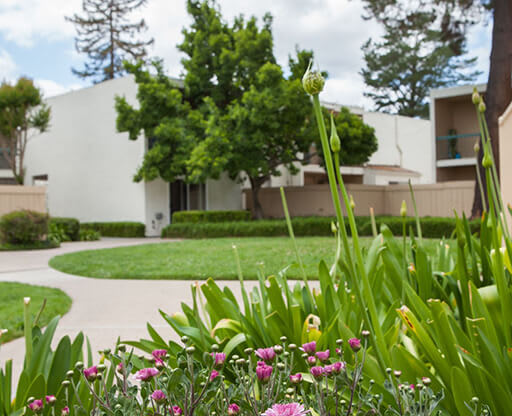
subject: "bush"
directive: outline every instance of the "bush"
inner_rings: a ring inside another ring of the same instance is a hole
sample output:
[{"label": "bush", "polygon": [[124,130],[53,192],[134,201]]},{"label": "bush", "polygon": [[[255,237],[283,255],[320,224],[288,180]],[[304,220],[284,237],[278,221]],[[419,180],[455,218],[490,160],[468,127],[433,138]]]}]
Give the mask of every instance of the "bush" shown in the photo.
[{"label": "bush", "polygon": [[48,232],[47,239],[50,241],[60,245],[60,243],[66,241],[70,241],[70,239],[66,233],[63,226],[55,223],[50,222]]},{"label": "bush", "polygon": [[5,214],[0,221],[0,237],[4,243],[17,244],[29,244],[41,241],[48,235],[48,215],[43,213],[26,210],[21,210]]},{"label": "bush", "polygon": [[80,228],[82,230],[93,230],[100,233],[103,237],[145,237],[145,226],[143,223],[135,222],[91,222],[89,223],[81,223]]},{"label": "bush", "polygon": [[193,210],[189,211],[183,211],[175,212],[172,216],[172,224],[185,223],[212,223],[225,222],[248,221],[251,219],[251,213],[248,211],[236,210],[214,211],[196,211]]},{"label": "bush", "polygon": [[67,239],[61,241],[79,241],[80,224],[78,220],[74,218],[58,217],[51,217],[49,221],[50,227],[54,225],[61,229],[65,235],[66,235]]},{"label": "bush", "polygon": [[100,239],[101,235],[99,232],[92,229],[80,229],[80,231],[79,235],[80,241],[96,241]]}]

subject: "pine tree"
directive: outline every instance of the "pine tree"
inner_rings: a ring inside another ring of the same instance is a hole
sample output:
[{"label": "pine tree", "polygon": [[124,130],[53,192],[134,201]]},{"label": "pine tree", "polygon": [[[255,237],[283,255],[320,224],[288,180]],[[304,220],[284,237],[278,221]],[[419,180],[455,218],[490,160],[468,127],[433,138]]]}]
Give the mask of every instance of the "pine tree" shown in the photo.
[{"label": "pine tree", "polygon": [[153,43],[153,39],[145,40],[136,39],[137,35],[147,30],[147,26],[144,19],[132,23],[128,18],[128,14],[146,4],[146,0],[83,0],[82,7],[83,15],[75,14],[71,17],[66,17],[67,20],[75,24],[77,32],[75,43],[76,50],[80,53],[86,54],[88,58],[83,69],[72,68],[72,72],[81,78],[93,78],[95,83],[114,78],[124,73],[123,61],[134,61],[143,60],[147,54],[147,47]]}]

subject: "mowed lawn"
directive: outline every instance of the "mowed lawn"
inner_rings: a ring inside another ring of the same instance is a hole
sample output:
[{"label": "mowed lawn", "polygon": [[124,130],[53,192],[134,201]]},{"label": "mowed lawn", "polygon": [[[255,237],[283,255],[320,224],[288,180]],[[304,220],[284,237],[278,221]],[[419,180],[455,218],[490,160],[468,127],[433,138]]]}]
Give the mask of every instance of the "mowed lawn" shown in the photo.
[{"label": "mowed lawn", "polygon": [[37,324],[41,327],[45,326],[57,315],[63,316],[70,308],[72,303],[71,298],[59,289],[31,285],[12,282],[0,282],[0,329],[6,329],[9,331],[1,336],[0,343],[4,343],[15,338],[22,336],[24,329],[24,298],[28,297],[32,298],[29,305],[31,314],[34,320],[39,312],[45,298],[46,300],[46,305]]},{"label": "mowed lawn", "polygon": [[[88,277],[118,279],[169,279],[200,280],[208,278],[232,280],[237,278],[237,268],[233,245],[237,246],[243,274],[245,279],[257,279],[257,268],[262,268],[265,275],[276,274],[288,265],[296,262],[292,241],[289,237],[260,237],[258,238],[225,238],[183,241],[84,251],[57,256],[49,261],[50,266],[65,273]],[[318,263],[323,259],[330,265],[334,261],[336,241],[333,237],[303,237],[296,240],[308,277],[313,279],[317,277]],[[287,276],[291,278],[300,278],[300,270],[296,265],[288,270]],[[434,250],[440,240],[425,240],[430,249]],[[369,246],[371,238],[363,238],[363,246]]]}]

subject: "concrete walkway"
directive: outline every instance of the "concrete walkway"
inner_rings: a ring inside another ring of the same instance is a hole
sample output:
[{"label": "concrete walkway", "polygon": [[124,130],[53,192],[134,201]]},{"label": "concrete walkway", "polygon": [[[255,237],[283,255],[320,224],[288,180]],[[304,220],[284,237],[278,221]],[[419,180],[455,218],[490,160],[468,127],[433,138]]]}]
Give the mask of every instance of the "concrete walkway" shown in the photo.
[{"label": "concrete walkway", "polygon": [[[67,334],[73,337],[82,330],[90,339],[93,351],[113,346],[119,336],[123,340],[136,340],[147,337],[146,322],[150,322],[164,338],[177,340],[177,336],[157,311],[161,309],[170,314],[181,310],[180,302],[190,302],[192,281],[130,280],[114,280],[87,278],[70,275],[51,269],[47,261],[55,255],[88,249],[93,249],[162,242],[171,240],[149,239],[103,239],[97,242],[82,242],[64,243],[61,248],[48,250],[24,252],[0,252],[0,281],[12,281],[60,288],[73,299],[71,310],[60,320],[55,339]],[[15,368],[19,369],[22,365],[24,354],[24,342],[22,338],[0,346],[0,366],[8,359],[13,359]],[[235,281],[226,281],[221,284],[231,287],[238,297],[240,285]],[[247,286],[251,288],[257,282],[248,282]]]}]

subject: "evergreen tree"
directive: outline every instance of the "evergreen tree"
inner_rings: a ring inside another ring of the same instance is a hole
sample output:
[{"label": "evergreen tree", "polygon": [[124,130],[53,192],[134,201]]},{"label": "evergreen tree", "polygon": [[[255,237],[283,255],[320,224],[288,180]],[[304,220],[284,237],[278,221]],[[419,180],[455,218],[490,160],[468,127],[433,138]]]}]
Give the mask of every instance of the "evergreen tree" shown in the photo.
[{"label": "evergreen tree", "polygon": [[433,10],[411,10],[408,14],[390,16],[386,14],[378,20],[382,24],[385,31],[381,41],[368,40],[363,46],[364,58],[366,66],[360,71],[369,90],[365,95],[373,100],[376,109],[411,116],[428,117],[428,97],[431,89],[446,87],[473,80],[480,74],[475,71],[469,73],[468,69],[475,64],[476,58],[464,60],[461,56],[466,52],[464,40],[456,33],[447,35],[443,30],[443,23],[437,24]]},{"label": "evergreen tree", "polygon": [[75,24],[77,32],[75,42],[76,50],[80,53],[86,54],[88,59],[83,69],[72,69],[73,73],[82,78],[93,78],[95,83],[114,78],[124,73],[123,61],[136,61],[143,60],[147,54],[147,47],[153,43],[153,39],[145,40],[137,39],[137,35],[148,29],[143,19],[133,23],[127,18],[130,13],[145,4],[147,0],[83,0],[82,7],[83,15],[75,14],[71,17],[66,17],[67,20]]}]

